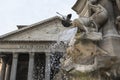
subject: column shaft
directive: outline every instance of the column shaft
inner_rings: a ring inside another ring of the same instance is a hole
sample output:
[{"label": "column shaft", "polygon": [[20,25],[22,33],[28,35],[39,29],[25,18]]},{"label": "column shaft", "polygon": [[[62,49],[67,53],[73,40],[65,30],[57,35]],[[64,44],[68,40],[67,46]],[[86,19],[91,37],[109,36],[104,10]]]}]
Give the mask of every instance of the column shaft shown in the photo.
[{"label": "column shaft", "polygon": [[4,80],[5,76],[6,66],[6,59],[4,58],[2,58],[2,62],[1,75],[1,79],[0,80]]},{"label": "column shaft", "polygon": [[18,56],[18,54],[13,54],[12,65],[11,71],[10,80],[16,80],[16,76],[17,68]]},{"label": "column shaft", "polygon": [[46,53],[46,59],[45,72],[45,80],[50,80],[50,74],[51,70],[50,63],[50,53]]},{"label": "column shaft", "polygon": [[29,61],[28,74],[28,80],[33,80],[33,74],[34,62],[34,53],[30,53],[29,56]]},{"label": "column shaft", "polygon": [[5,80],[10,80],[10,76],[11,66],[10,64],[7,64],[5,77]]}]

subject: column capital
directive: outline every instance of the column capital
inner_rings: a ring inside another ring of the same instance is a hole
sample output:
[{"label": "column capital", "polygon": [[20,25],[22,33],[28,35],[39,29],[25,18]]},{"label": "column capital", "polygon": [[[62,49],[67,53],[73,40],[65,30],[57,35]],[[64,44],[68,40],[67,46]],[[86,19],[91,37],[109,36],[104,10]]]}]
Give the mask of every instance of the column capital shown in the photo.
[{"label": "column capital", "polygon": [[34,57],[35,53],[34,52],[30,52],[29,55],[30,58]]},{"label": "column capital", "polygon": [[13,53],[13,58],[18,58],[18,54],[17,53]]},{"label": "column capital", "polygon": [[45,55],[48,56],[52,55],[52,53],[50,52],[46,52]]}]

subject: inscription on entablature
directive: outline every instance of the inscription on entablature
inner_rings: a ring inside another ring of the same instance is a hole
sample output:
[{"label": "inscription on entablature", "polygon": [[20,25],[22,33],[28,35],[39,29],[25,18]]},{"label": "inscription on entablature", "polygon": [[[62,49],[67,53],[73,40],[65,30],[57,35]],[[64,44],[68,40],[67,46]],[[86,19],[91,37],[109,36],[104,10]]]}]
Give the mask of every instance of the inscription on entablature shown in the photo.
[{"label": "inscription on entablature", "polygon": [[19,45],[18,48],[23,49],[30,49],[34,48],[39,49],[44,49],[42,48],[47,49],[51,46],[47,45]]},{"label": "inscription on entablature", "polygon": [[55,43],[0,43],[0,52],[65,52],[66,50],[66,46],[63,44],[59,44],[59,46],[55,46]]},{"label": "inscription on entablature", "polygon": [[48,44],[0,44],[1,45],[0,48],[1,49],[45,49],[43,50],[48,49],[53,49],[51,48],[58,49],[65,49],[67,47],[63,44],[60,44],[56,46],[55,47],[56,43],[51,43],[53,44],[48,43]]}]

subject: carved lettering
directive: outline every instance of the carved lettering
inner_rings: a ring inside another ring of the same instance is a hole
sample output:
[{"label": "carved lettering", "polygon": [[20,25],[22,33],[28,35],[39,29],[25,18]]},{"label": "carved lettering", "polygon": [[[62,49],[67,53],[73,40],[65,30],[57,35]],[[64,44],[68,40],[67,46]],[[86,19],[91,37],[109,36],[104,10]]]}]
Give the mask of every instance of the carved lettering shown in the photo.
[{"label": "carved lettering", "polygon": [[49,47],[49,45],[20,45],[19,48],[24,49],[30,49],[34,48],[39,49],[48,49]]},{"label": "carved lettering", "polygon": [[6,51],[10,51],[8,52],[13,51],[14,51],[18,52],[16,51],[20,52],[24,52],[29,51],[27,52],[31,51],[42,52],[47,51],[51,52],[52,50],[57,51],[62,51],[62,53],[65,49],[64,45],[60,45],[56,47],[55,46],[54,50],[52,46],[56,43],[51,43],[45,44],[41,43],[37,44],[25,44],[27,43],[23,44],[24,43],[20,44],[9,44],[9,43],[5,45],[0,45],[0,51],[3,51],[1,52]]}]

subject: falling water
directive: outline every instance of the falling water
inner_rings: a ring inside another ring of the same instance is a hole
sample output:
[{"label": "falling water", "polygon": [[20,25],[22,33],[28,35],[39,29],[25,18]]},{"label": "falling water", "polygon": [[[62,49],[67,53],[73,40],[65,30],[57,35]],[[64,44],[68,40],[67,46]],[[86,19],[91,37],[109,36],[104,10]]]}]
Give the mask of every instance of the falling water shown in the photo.
[{"label": "falling water", "polygon": [[59,33],[57,40],[58,41],[54,44],[50,46],[52,47],[49,48],[51,48],[51,52],[54,53],[56,51],[56,47],[61,46],[65,46],[63,47],[71,45],[73,43],[75,35],[77,31],[77,26],[76,28],[72,28],[68,30],[64,30],[63,32]]},{"label": "falling water", "polygon": [[54,51],[56,51],[56,47],[63,47],[63,45],[65,49],[69,44],[70,46],[69,42],[70,44],[74,39],[75,35],[77,31],[77,28],[71,28],[73,29],[65,30],[58,35],[57,41],[53,46],[52,44],[50,48],[51,48],[52,55],[51,53],[51,80],[59,70],[60,68],[60,58],[64,55],[62,53],[56,52]]},{"label": "falling water", "polygon": [[65,41],[66,43],[66,41],[69,42],[70,42],[71,39],[73,39],[77,31],[77,26],[76,28],[72,28],[68,30],[65,30],[58,35],[58,40],[56,41]]},{"label": "falling water", "polygon": [[[74,39],[75,33],[77,32],[77,28],[73,28],[71,29],[67,30],[69,29],[62,31],[64,32],[59,33],[57,40],[58,41],[50,46],[51,54],[50,59],[51,57],[50,61],[51,63],[50,64],[51,68],[51,72],[50,74],[51,76],[50,75],[51,80],[52,80],[52,79],[59,70],[60,68],[60,59],[63,55],[63,53],[57,52],[56,51],[57,48],[59,47],[63,47],[64,45],[64,48],[68,46],[70,42]],[[44,80],[45,76],[45,55],[36,55],[35,59],[34,72],[33,74],[34,80]]]},{"label": "falling water", "polygon": [[41,53],[42,54],[36,54],[35,56],[34,69],[33,76],[34,80],[44,80],[45,74],[44,70],[45,72],[45,54]]}]

